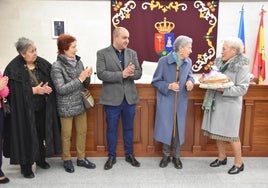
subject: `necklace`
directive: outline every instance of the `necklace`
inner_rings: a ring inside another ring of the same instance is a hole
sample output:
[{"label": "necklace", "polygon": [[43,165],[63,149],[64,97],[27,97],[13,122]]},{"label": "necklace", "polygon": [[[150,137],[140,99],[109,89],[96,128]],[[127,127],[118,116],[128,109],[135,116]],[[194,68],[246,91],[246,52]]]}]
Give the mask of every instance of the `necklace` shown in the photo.
[{"label": "necklace", "polygon": [[31,70],[35,69],[35,63],[28,64],[28,62],[26,65],[29,70]]}]

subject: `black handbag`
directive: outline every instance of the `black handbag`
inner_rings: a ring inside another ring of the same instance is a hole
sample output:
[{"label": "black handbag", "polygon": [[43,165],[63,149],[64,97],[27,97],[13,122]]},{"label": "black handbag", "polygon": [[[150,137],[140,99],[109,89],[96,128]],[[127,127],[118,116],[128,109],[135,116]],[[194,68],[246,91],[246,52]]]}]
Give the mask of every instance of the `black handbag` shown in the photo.
[{"label": "black handbag", "polygon": [[7,99],[3,97],[2,100],[2,106],[5,117],[8,113],[9,115],[11,111],[10,106],[10,105]]}]

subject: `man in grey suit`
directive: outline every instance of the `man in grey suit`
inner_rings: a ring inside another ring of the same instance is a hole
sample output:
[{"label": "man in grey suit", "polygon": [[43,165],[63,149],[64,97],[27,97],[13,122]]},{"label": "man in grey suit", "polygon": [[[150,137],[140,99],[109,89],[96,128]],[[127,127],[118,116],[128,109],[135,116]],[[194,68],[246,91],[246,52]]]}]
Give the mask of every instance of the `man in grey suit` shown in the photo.
[{"label": "man in grey suit", "polygon": [[113,43],[109,47],[102,49],[97,52],[97,76],[103,83],[100,99],[100,104],[103,104],[106,115],[106,119],[107,129],[106,136],[108,148],[108,159],[104,166],[105,171],[111,169],[116,162],[117,130],[120,117],[122,118],[125,159],[128,162],[133,166],[139,167],[140,163],[135,158],[133,154],[133,127],[135,115],[136,104],[139,99],[134,81],[140,79],[142,72],[138,61],[137,54],[134,50],[127,48],[129,41],[129,33],[127,29],[122,27],[116,27],[113,32]]}]

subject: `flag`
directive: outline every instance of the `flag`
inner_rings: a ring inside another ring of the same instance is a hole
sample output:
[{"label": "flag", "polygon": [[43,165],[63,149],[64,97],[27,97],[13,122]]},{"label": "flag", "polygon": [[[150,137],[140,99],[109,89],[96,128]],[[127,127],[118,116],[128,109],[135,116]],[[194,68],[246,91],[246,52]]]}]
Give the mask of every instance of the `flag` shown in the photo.
[{"label": "flag", "polygon": [[264,41],[265,43],[264,36],[264,30],[263,17],[265,12],[262,8],[260,15],[261,16],[259,28],[258,32],[256,45],[254,58],[253,65],[252,74],[255,76],[253,77],[258,79],[258,83],[261,84],[265,79],[265,54]]},{"label": "flag", "polygon": [[244,54],[246,50],[245,45],[245,40],[244,25],[244,6],[243,4],[242,9],[240,12],[240,21],[239,25],[238,38],[240,38],[242,41],[244,45],[244,52],[243,50]]}]

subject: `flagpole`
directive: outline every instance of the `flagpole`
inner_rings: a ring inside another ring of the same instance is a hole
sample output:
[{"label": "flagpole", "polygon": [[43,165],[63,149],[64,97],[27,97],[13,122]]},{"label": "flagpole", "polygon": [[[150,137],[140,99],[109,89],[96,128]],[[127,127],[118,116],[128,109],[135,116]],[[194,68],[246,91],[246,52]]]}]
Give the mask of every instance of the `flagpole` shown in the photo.
[{"label": "flagpole", "polygon": [[265,71],[266,67],[265,69],[265,60],[264,43],[264,22],[263,20],[264,14],[266,11],[264,9],[264,5],[262,5],[261,10],[261,17],[260,26],[261,24],[260,28],[262,28],[260,32],[259,47],[260,53],[260,58],[259,65],[260,63],[259,68],[260,68],[259,77],[259,83],[262,84],[265,79],[265,73],[266,75]]},{"label": "flagpole", "polygon": [[244,23],[244,5],[243,3],[240,13],[240,19],[239,23],[238,38],[240,38],[242,41],[244,46],[243,53],[247,52],[246,51],[245,42],[245,38]]},{"label": "flagpole", "polygon": [[257,84],[262,84],[265,79],[266,75],[265,70],[265,52],[264,47],[265,49],[264,43],[265,39],[264,38],[264,19],[263,21],[264,13],[266,12],[264,9],[264,4],[261,9],[260,16],[261,16],[260,21],[259,27],[256,44],[254,59],[253,63],[253,67],[252,72],[255,78],[257,78]]}]

